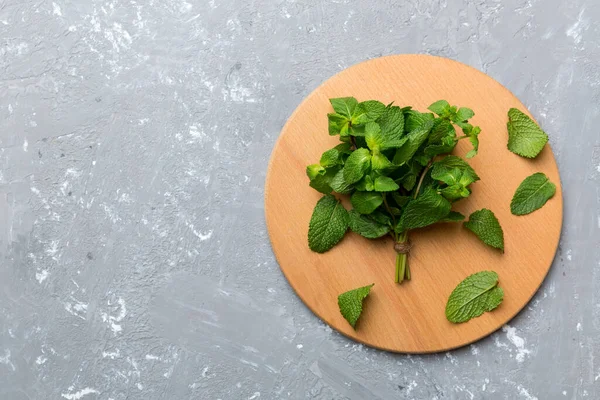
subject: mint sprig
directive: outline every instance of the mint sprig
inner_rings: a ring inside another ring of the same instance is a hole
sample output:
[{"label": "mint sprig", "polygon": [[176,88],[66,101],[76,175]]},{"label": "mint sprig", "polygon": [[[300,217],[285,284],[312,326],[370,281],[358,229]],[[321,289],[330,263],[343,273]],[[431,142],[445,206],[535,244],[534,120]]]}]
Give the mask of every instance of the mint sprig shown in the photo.
[{"label": "mint sprig", "polygon": [[[443,99],[429,106],[430,112],[420,112],[410,107],[401,107],[372,100],[360,102],[352,97],[330,99],[333,110],[328,114],[329,134],[339,136],[341,144],[323,153],[318,163],[307,166],[307,172],[311,186],[326,195],[315,207],[309,230],[309,247],[315,251],[324,253],[340,241],[349,226],[352,231],[372,240],[386,235],[393,237],[396,254],[396,283],[412,277],[408,263],[409,231],[444,222],[460,222],[465,216],[452,211],[452,204],[471,195],[471,185],[479,179],[472,167],[458,155],[451,155],[460,139],[468,139],[474,147],[466,156],[474,156],[478,150],[480,129],[469,122],[475,114],[470,108],[453,106]],[[349,196],[353,209],[348,213],[332,193]]]}]

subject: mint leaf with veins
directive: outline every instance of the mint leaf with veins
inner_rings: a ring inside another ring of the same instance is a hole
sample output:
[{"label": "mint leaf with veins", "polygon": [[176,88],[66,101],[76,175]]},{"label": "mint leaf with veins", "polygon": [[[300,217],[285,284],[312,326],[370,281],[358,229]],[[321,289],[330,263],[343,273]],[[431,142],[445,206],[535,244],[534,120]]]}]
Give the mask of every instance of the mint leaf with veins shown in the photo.
[{"label": "mint leaf with veins", "polygon": [[468,221],[464,222],[464,226],[475,234],[486,244],[492,247],[499,249],[504,253],[504,237],[502,228],[498,220],[492,211],[488,209],[482,209],[472,213],[470,216]]},{"label": "mint leaf with veins", "polygon": [[365,175],[366,171],[370,168],[371,164],[371,154],[369,150],[364,148],[360,148],[352,152],[352,153],[348,158],[345,163],[344,170],[344,178],[347,183],[352,184],[358,181]]},{"label": "mint leaf with veins", "polygon": [[354,329],[362,312],[364,299],[369,295],[370,291],[374,284],[348,291],[339,295],[338,298],[338,305],[342,315],[350,324]]},{"label": "mint leaf with veins", "polygon": [[350,217],[349,224],[351,230],[356,233],[366,238],[373,239],[379,238],[389,233],[390,229],[389,225],[377,221],[370,215],[364,215],[359,213],[352,209],[349,213]]},{"label": "mint leaf with veins", "polygon": [[449,296],[445,311],[446,318],[453,323],[462,323],[474,318],[478,317],[487,311],[491,311],[499,306],[503,299],[504,294],[502,289],[498,285],[498,273],[491,271],[482,271],[469,276],[458,285]]},{"label": "mint leaf with veins", "polygon": [[516,108],[511,108],[508,113],[508,121],[507,126],[509,138],[507,148],[512,152],[523,157],[530,158],[535,158],[541,152],[548,140],[548,136],[531,118]]},{"label": "mint leaf with veins", "polygon": [[377,192],[363,192],[357,191],[352,195],[351,199],[351,203],[354,209],[358,212],[362,214],[369,214],[376,210],[383,202],[383,199],[381,194]]},{"label": "mint leaf with veins", "polygon": [[525,215],[541,208],[549,199],[553,197],[556,191],[556,187],[544,173],[536,173],[524,179],[517,189],[510,204],[512,214],[517,215]]},{"label": "mint leaf with veins", "polygon": [[311,250],[319,253],[323,253],[327,251],[337,244],[344,237],[349,225],[349,217],[348,213],[341,203],[333,195],[326,195],[319,200],[315,207],[309,224],[308,239],[308,243]]},{"label": "mint leaf with veins", "polygon": [[353,97],[345,97],[339,98],[330,99],[331,104],[336,113],[342,115],[347,118],[351,119],[357,105],[358,105],[358,101]]}]

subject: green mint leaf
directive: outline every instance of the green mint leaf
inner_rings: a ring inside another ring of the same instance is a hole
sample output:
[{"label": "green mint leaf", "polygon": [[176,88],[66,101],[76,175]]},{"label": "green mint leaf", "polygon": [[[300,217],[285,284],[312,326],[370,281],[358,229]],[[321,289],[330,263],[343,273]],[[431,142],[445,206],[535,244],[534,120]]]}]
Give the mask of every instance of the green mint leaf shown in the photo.
[{"label": "green mint leaf", "polygon": [[417,178],[416,174],[410,174],[406,176],[405,176],[403,180],[402,181],[402,186],[408,191],[412,191],[414,187],[416,184]]},{"label": "green mint leaf", "polygon": [[504,294],[502,289],[498,286],[498,276],[496,272],[490,271],[483,271],[474,274],[468,277],[460,283],[453,291],[449,297],[445,310],[446,318],[453,323],[462,323],[479,316],[487,311],[491,311],[500,305],[503,299]]},{"label": "green mint leaf", "polygon": [[363,124],[367,122],[375,121],[385,112],[386,106],[382,103],[378,101],[374,100],[370,100],[359,103],[354,111],[352,118],[352,124]]},{"label": "green mint leaf", "polygon": [[428,137],[428,144],[438,144],[445,138],[456,138],[456,131],[452,123],[447,120],[439,118],[434,120],[431,132]]},{"label": "green mint leaf", "polygon": [[473,110],[472,110],[468,108],[462,107],[460,108],[459,108],[455,115],[454,122],[465,122],[472,118],[475,114],[474,114]]},{"label": "green mint leaf", "polygon": [[464,215],[460,213],[455,211],[451,211],[447,216],[439,221],[440,222],[461,222],[465,219]]},{"label": "green mint leaf", "polygon": [[328,130],[330,135],[332,136],[340,134],[344,131],[347,132],[349,124],[348,118],[342,115],[335,113],[328,114]]},{"label": "green mint leaf", "polygon": [[377,210],[370,214],[369,213],[369,218],[381,224],[389,226],[391,225],[391,219],[389,215],[383,212]]},{"label": "green mint leaf", "polygon": [[320,165],[323,167],[329,167],[343,164],[342,154],[337,148],[333,148],[323,153],[320,159]]},{"label": "green mint leaf", "polygon": [[365,174],[371,165],[371,155],[369,150],[364,148],[360,148],[354,151],[353,151],[346,161],[344,168],[344,179],[348,184],[352,184],[359,181]]},{"label": "green mint leaf", "polygon": [[403,129],[404,127],[404,115],[401,109],[396,106],[386,107],[385,111],[377,121],[381,128],[381,131],[384,138],[384,142],[387,144],[397,143],[402,137],[404,133]]},{"label": "green mint leaf", "polygon": [[445,198],[450,201],[455,201],[459,200],[463,198],[467,198],[471,193],[469,189],[464,186],[460,184],[454,184],[456,185],[451,185],[447,187],[440,190],[440,194]]},{"label": "green mint leaf", "polygon": [[452,172],[457,169],[462,172],[462,176],[473,182],[474,182],[480,179],[471,166],[465,161],[459,157],[452,155],[448,155],[442,159],[433,163],[431,171],[431,176],[433,179],[441,181],[449,185],[457,183],[460,177],[457,178],[453,176],[456,172]]},{"label": "green mint leaf", "polygon": [[353,97],[344,97],[342,98],[334,98],[329,100],[331,104],[336,113],[344,116],[350,119],[354,113],[355,109],[359,102]]},{"label": "green mint leaf", "polygon": [[449,103],[447,101],[443,100],[439,100],[428,107],[429,110],[441,117],[449,116],[449,115],[453,114],[453,110]]},{"label": "green mint leaf", "polygon": [[354,184],[355,189],[359,191],[373,191],[374,189],[374,182],[373,178],[369,175],[367,175],[364,177],[358,182]]},{"label": "green mint leaf", "polygon": [[535,158],[541,152],[548,140],[547,134],[528,116],[516,108],[511,108],[508,113],[508,121],[507,125],[509,137],[508,142],[508,149],[515,154],[528,158]]},{"label": "green mint leaf", "polygon": [[409,196],[400,195],[400,194],[396,192],[392,192],[392,197],[395,203],[401,208],[405,206],[406,206],[411,199],[411,197]]},{"label": "green mint leaf", "polygon": [[478,136],[476,135],[474,136],[469,136],[469,140],[471,143],[473,147],[473,149],[468,152],[465,156],[465,157],[469,159],[474,157],[478,153],[479,141]]},{"label": "green mint leaf", "polygon": [[441,140],[441,143],[437,144],[432,144],[425,147],[424,152],[426,156],[430,157],[434,157],[441,154],[447,154],[453,151],[459,141],[455,138],[450,137],[446,137]]},{"label": "green mint leaf", "polygon": [[315,207],[309,224],[308,237],[308,243],[311,250],[319,253],[323,253],[327,251],[337,244],[343,237],[348,229],[349,221],[349,217],[348,213],[341,203],[332,195],[326,195],[319,200]]},{"label": "green mint leaf", "polygon": [[347,183],[344,178],[344,172],[341,168],[335,175],[329,183],[329,185],[332,189],[334,191],[340,194],[349,194],[353,189],[352,185]]},{"label": "green mint leaf", "polygon": [[413,131],[422,127],[429,122],[434,123],[435,118],[433,114],[429,113],[421,113],[415,110],[409,109],[403,111],[404,119],[404,132],[407,133],[413,132]]},{"label": "green mint leaf", "polygon": [[373,170],[380,170],[388,168],[393,166],[392,162],[384,155],[378,152],[374,152],[374,153],[371,160]]},{"label": "green mint leaf", "polygon": [[421,228],[435,223],[443,219],[449,214],[451,207],[451,203],[434,190],[429,188],[414,200],[412,200],[407,204],[398,224],[400,231],[410,229]]},{"label": "green mint leaf", "polygon": [[363,302],[370,292],[370,291],[374,284],[372,284],[367,286],[359,288],[343,293],[338,296],[338,303],[341,314],[350,324],[354,329],[363,309]]},{"label": "green mint leaf", "polygon": [[409,161],[414,155],[419,148],[425,141],[427,138],[433,123],[428,121],[422,127],[418,128],[407,135],[407,141],[397,150],[393,160],[394,165],[402,165]]},{"label": "green mint leaf", "polygon": [[464,222],[464,226],[475,234],[486,244],[490,246],[502,250],[504,253],[504,238],[502,229],[499,222],[492,211],[488,209],[483,209],[473,212],[470,216],[468,221]]},{"label": "green mint leaf", "polygon": [[391,192],[395,191],[399,189],[399,185],[391,178],[386,176],[380,176],[375,179],[374,184],[374,190],[378,192]]},{"label": "green mint leaf", "polygon": [[352,209],[349,213],[350,217],[349,224],[351,230],[356,233],[366,238],[373,239],[379,238],[386,235],[390,229],[389,225],[380,223],[369,216],[363,215],[359,213]]},{"label": "green mint leaf", "polygon": [[322,165],[318,164],[312,164],[306,167],[306,173],[310,180],[314,179],[316,176],[320,175],[324,175],[326,172],[325,168]]},{"label": "green mint leaf", "polygon": [[377,123],[373,122],[369,122],[365,124],[365,140],[368,147],[372,150],[377,150],[382,146],[383,142],[383,137],[380,127]]},{"label": "green mint leaf", "polygon": [[382,194],[375,192],[366,192],[356,191],[351,197],[351,203],[354,209],[358,212],[362,214],[369,214],[376,210],[383,202]]},{"label": "green mint leaf", "polygon": [[544,173],[536,173],[526,178],[521,184],[520,184],[515,193],[511,202],[511,212],[515,215],[526,215],[542,207],[549,199],[553,197],[556,191],[556,187]]}]

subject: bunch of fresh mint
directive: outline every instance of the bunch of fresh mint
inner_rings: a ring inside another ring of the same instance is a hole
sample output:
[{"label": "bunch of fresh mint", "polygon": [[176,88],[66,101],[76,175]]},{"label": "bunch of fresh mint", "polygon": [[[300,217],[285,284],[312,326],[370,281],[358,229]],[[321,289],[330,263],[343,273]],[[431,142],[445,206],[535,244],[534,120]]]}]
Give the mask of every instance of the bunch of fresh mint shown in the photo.
[{"label": "bunch of fresh mint", "polygon": [[[393,238],[396,255],[395,281],[399,283],[412,276],[406,259],[410,249],[409,231],[441,222],[456,222],[464,220],[464,215],[452,210],[452,204],[471,195],[470,185],[480,178],[464,159],[451,154],[460,139],[468,139],[474,148],[464,156],[469,159],[477,154],[481,129],[470,124],[469,120],[475,113],[469,108],[451,106],[447,101],[440,100],[428,107],[431,112],[422,113],[409,107],[403,108],[373,100],[359,102],[352,97],[330,99],[335,112],[328,114],[329,134],[339,136],[341,143],[323,153],[319,163],[306,167],[311,187],[326,195],[316,205],[309,224],[308,243],[312,250],[321,253],[329,250],[341,240],[349,229],[369,239],[377,239],[389,235]],[[502,230],[494,214],[486,209],[475,212],[465,226],[476,234],[487,244],[503,250],[504,244]],[[353,208],[348,212],[332,192],[349,196]]]}]

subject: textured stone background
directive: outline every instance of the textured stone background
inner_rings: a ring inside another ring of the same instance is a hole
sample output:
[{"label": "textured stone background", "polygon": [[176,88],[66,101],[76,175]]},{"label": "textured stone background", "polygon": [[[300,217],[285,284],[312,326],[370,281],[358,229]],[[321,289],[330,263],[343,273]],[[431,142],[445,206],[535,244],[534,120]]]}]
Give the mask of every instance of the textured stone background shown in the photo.
[{"label": "textured stone background", "polygon": [[[416,0],[398,1],[164,0],[70,0],[42,1],[0,0],[0,399],[251,399],[563,399],[600,398],[600,133],[600,3],[595,0]],[[522,99],[548,132],[559,163],[565,195],[564,229],[559,251],[548,278],[529,306],[504,329],[472,346],[444,354],[424,356],[396,355],[369,349],[343,338],[320,322],[293,293],[280,272],[270,248],[263,215],[263,187],[269,154],[284,122],[300,101],[323,80],[353,64],[375,56],[420,51],[460,60],[492,75]]]}]

